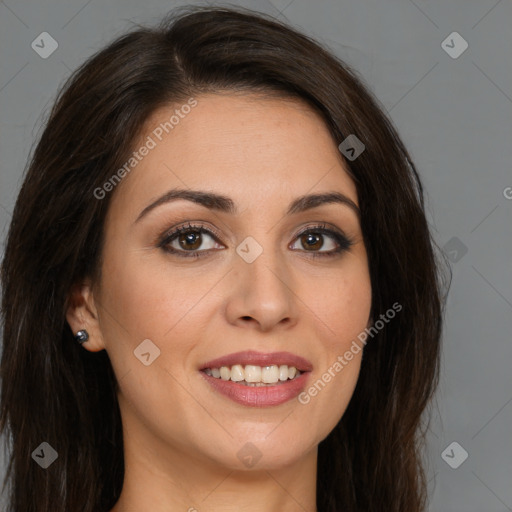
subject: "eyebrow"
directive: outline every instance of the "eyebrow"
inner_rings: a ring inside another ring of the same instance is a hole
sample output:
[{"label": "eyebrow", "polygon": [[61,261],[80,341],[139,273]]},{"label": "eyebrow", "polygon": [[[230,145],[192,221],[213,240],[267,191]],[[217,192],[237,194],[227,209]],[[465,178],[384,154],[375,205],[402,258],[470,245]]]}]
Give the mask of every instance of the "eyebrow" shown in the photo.
[{"label": "eyebrow", "polygon": [[[151,211],[161,205],[171,202],[175,200],[182,199],[190,201],[210,209],[224,213],[235,214],[239,213],[232,199],[227,196],[211,192],[196,190],[176,189],[172,189],[144,208],[140,213],[135,221],[136,224]],[[300,213],[325,204],[336,203],[348,206],[356,213],[359,219],[361,214],[359,208],[350,198],[339,192],[328,192],[324,193],[304,195],[297,198],[291,202],[285,215],[290,215]]]}]

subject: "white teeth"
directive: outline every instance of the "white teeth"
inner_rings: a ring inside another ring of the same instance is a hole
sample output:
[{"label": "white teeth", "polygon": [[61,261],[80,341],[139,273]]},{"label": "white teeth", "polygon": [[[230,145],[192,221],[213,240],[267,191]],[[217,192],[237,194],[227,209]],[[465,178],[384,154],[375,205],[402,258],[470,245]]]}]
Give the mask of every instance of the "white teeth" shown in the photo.
[{"label": "white teeth", "polygon": [[245,372],[245,381],[248,382],[261,382],[262,370],[260,366],[248,365],[246,365],[244,370]]},{"label": "white teeth", "polygon": [[[245,376],[243,367],[240,365],[234,365],[231,369],[231,380],[235,382],[239,382],[244,380]],[[229,372],[229,368],[225,367],[223,368],[226,368]]]},{"label": "white teeth", "polygon": [[277,383],[279,379],[279,370],[278,366],[274,365],[270,366],[267,366],[262,368],[261,373],[261,381],[264,383]]},{"label": "white teeth", "polygon": [[254,365],[249,365],[243,366],[238,364],[231,367],[223,366],[219,368],[206,368],[204,371],[207,375],[227,381],[228,380],[251,386],[258,386],[270,384],[275,384],[295,378],[302,374],[295,367],[284,365],[271,365],[262,367]]}]

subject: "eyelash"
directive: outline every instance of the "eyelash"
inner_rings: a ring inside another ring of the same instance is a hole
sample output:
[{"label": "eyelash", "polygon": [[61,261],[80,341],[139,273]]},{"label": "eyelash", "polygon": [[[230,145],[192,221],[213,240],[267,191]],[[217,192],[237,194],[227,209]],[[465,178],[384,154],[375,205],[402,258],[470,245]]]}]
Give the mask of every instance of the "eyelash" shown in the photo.
[{"label": "eyelash", "polygon": [[[204,250],[186,251],[173,249],[169,245],[176,237],[183,233],[194,232],[202,234],[208,234],[218,243],[219,236],[211,230],[206,228],[202,225],[188,224],[179,227],[165,234],[158,244],[158,247],[168,253],[176,254],[180,257],[191,258],[200,258],[208,255],[214,249]],[[323,225],[309,226],[296,235],[296,239],[305,234],[311,233],[331,236],[338,245],[336,249],[329,251],[305,251],[314,258],[320,257],[324,258],[334,257],[343,252],[348,250],[353,245],[353,241],[340,233],[327,228]]]}]

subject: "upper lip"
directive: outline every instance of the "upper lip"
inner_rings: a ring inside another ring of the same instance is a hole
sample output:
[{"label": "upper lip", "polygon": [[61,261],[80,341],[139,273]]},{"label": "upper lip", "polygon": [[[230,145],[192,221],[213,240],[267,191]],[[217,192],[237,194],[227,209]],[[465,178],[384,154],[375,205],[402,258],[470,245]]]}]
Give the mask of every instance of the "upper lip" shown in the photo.
[{"label": "upper lip", "polygon": [[303,372],[312,370],[312,365],[307,359],[289,352],[281,352],[263,353],[255,351],[243,351],[234,353],[211,360],[201,365],[199,369],[203,370],[207,368],[219,368],[223,366],[229,367],[237,364],[244,365],[266,366],[275,365],[284,365],[293,366],[298,370]]}]

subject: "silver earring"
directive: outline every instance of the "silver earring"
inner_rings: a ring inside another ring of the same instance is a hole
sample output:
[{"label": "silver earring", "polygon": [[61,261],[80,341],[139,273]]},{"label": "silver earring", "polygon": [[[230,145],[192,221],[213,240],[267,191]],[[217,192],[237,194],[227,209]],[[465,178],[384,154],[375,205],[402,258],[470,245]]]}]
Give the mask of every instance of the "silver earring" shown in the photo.
[{"label": "silver earring", "polygon": [[74,335],[75,341],[76,341],[80,344],[82,344],[88,340],[89,338],[88,332],[84,329],[77,332],[75,336]]}]

